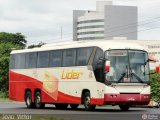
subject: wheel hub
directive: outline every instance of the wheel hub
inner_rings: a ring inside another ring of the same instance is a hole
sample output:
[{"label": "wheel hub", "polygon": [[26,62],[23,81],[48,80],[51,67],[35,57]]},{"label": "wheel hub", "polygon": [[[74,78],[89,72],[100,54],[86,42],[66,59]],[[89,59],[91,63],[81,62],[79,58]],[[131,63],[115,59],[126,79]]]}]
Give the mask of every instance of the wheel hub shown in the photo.
[{"label": "wheel hub", "polygon": [[41,100],[40,96],[37,96],[36,102],[39,104]]},{"label": "wheel hub", "polygon": [[90,104],[90,97],[86,97],[85,99],[85,103],[88,108]]},{"label": "wheel hub", "polygon": [[27,98],[27,104],[30,105],[31,101],[29,95]]}]

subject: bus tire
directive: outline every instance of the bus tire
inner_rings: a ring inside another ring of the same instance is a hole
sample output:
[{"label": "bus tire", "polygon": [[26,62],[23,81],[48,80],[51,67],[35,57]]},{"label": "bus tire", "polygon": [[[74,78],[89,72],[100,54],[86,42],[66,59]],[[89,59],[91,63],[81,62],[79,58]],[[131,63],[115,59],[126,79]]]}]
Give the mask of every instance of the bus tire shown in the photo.
[{"label": "bus tire", "polygon": [[34,108],[35,107],[33,102],[32,101],[32,96],[31,91],[27,91],[25,94],[25,101],[27,108]]},{"label": "bus tire", "polygon": [[131,106],[125,105],[119,105],[120,109],[123,111],[128,111],[130,107]]},{"label": "bus tire", "polygon": [[76,109],[78,108],[79,104],[70,104],[71,109],[75,110]]},{"label": "bus tire", "polygon": [[45,103],[42,103],[42,101],[41,92],[37,91],[35,94],[35,99],[34,97],[35,102],[35,106],[37,109],[41,109],[45,107]]},{"label": "bus tire", "polygon": [[67,109],[68,105],[69,104],[57,103],[55,105],[57,109]]},{"label": "bus tire", "polygon": [[90,92],[85,92],[83,96],[83,102],[85,109],[85,110],[90,111],[95,109],[96,105],[92,105],[91,102]]}]

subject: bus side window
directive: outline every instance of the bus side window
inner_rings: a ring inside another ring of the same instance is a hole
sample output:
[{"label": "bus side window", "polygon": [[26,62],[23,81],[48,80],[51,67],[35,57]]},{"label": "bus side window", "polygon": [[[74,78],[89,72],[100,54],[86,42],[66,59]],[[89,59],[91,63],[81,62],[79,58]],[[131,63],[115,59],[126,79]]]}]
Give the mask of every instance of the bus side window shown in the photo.
[{"label": "bus side window", "polygon": [[63,53],[63,67],[75,66],[76,58],[76,49],[66,49],[68,50],[64,50]]},{"label": "bus side window", "polygon": [[32,53],[27,53],[26,56],[26,68],[36,68],[37,64],[37,52],[30,52]]},{"label": "bus side window", "polygon": [[10,56],[10,61],[9,68],[11,69],[15,69],[15,56],[16,55],[12,54]]},{"label": "bus side window", "polygon": [[16,54],[15,57],[15,69],[24,69],[25,67],[25,53],[18,53],[20,54]]},{"label": "bus side window", "polygon": [[50,54],[49,67],[61,67],[62,65],[62,50],[54,50],[56,51],[51,51]]},{"label": "bus side window", "polygon": [[37,68],[47,68],[49,63],[49,51],[45,51],[43,52],[38,52],[37,66]]},{"label": "bus side window", "polygon": [[91,48],[79,48],[77,52],[77,64],[76,62],[77,66],[86,66],[87,65],[92,52],[93,48],[89,47]]},{"label": "bus side window", "polygon": [[104,82],[104,66],[103,61],[98,61],[100,60],[98,59],[103,57],[103,51],[99,48],[97,48],[93,63],[94,74],[97,81],[102,82]]}]

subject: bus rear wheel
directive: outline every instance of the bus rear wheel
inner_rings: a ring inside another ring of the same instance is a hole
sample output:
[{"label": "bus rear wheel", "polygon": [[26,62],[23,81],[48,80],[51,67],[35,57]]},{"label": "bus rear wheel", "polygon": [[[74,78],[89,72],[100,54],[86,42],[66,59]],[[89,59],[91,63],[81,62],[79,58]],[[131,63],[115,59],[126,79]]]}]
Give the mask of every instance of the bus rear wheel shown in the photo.
[{"label": "bus rear wheel", "polygon": [[44,102],[43,104],[42,101],[41,92],[37,91],[35,94],[35,100],[34,98],[35,102],[35,107],[38,109],[44,108],[45,106]]},{"label": "bus rear wheel", "polygon": [[85,110],[90,111],[95,109],[96,105],[92,105],[91,102],[90,92],[85,92],[83,96],[83,102],[85,109]]},{"label": "bus rear wheel", "polygon": [[123,111],[128,111],[130,107],[131,106],[125,105],[119,105],[120,109]]},{"label": "bus rear wheel", "polygon": [[57,109],[67,109],[68,105],[69,104],[57,103],[55,105]]},{"label": "bus rear wheel", "polygon": [[73,108],[74,110],[78,108],[79,104],[70,104],[72,110]]},{"label": "bus rear wheel", "polygon": [[25,94],[25,101],[27,108],[34,108],[35,107],[33,102],[32,101],[32,96],[31,91],[27,91]]}]

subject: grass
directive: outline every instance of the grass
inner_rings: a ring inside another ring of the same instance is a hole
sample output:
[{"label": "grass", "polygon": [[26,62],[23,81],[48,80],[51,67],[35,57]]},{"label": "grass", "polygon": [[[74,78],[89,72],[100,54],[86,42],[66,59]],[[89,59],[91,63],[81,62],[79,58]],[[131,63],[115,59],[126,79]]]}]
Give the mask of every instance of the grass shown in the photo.
[{"label": "grass", "polygon": [[0,91],[0,102],[12,102],[8,97],[8,92],[4,92]]},{"label": "grass", "polygon": [[42,115],[44,116],[40,115],[41,116],[37,115],[34,115],[33,118],[33,120],[68,120],[68,119],[56,117],[52,115]]},{"label": "grass", "polygon": [[0,98],[0,102],[11,102],[13,101],[8,98]]},{"label": "grass", "polygon": [[27,115],[22,114],[24,115],[12,114],[0,114],[0,120],[2,120],[6,118],[7,120],[11,119],[16,120],[23,120],[21,119],[28,120],[70,120],[72,119],[68,119],[56,117],[53,115],[29,115],[25,114]]}]

